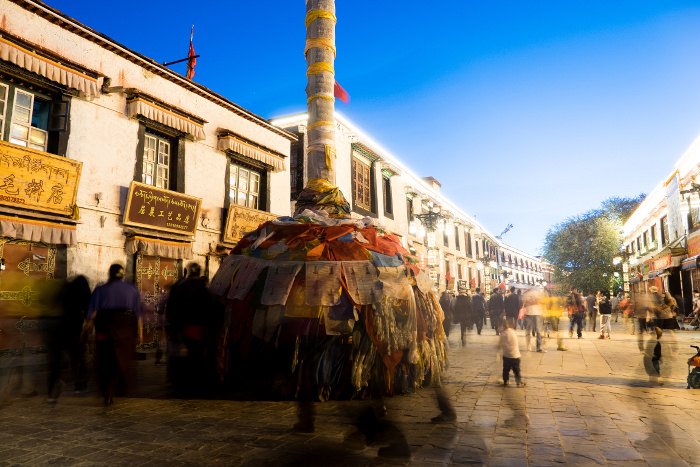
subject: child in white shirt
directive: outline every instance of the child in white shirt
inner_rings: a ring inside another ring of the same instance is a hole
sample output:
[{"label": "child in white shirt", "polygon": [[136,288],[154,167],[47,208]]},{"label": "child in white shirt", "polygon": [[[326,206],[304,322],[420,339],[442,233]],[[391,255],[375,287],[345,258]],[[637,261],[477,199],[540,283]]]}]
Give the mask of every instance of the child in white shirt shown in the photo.
[{"label": "child in white shirt", "polygon": [[517,386],[521,387],[526,384],[521,380],[520,367],[520,358],[521,356],[518,343],[517,336],[513,328],[505,321],[499,329],[500,334],[499,343],[499,351],[503,357],[503,385],[507,387],[510,372],[512,368],[515,377]]}]

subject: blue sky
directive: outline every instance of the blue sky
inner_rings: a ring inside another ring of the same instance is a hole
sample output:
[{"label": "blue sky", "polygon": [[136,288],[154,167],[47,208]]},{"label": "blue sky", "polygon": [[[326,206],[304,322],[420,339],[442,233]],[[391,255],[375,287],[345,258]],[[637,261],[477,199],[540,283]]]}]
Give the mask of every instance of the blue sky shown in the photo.
[{"label": "blue sky", "polygon": [[[519,249],[537,255],[548,228],[568,217],[595,208],[608,196],[632,196],[649,191],[671,172],[672,166],[700,131],[700,4],[695,1],[477,1],[467,0],[379,2],[366,0],[337,0],[336,78],[352,97],[349,105],[338,102],[336,108],[421,176],[432,176],[442,183],[442,192],[496,235],[509,223],[514,225],[503,241]],[[88,7],[73,0],[50,0],[46,3],[160,63],[187,56],[190,28],[195,25],[194,45],[199,57],[194,79],[258,115],[269,118],[306,111],[303,0],[251,1],[121,1],[119,5],[95,3]],[[184,63],[172,68],[185,74]]]}]

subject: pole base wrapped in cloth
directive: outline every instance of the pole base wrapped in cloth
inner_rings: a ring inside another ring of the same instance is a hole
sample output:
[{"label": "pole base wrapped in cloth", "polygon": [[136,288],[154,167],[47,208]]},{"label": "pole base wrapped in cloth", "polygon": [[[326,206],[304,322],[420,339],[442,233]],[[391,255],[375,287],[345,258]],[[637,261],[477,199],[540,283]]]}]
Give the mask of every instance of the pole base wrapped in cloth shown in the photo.
[{"label": "pole base wrapped in cloth", "polygon": [[320,185],[324,192],[306,194],[306,199],[325,202],[323,209],[299,209],[294,217],[281,217],[263,224],[243,237],[221,266],[211,283],[210,291],[225,303],[226,323],[219,350],[218,368],[223,381],[234,386],[248,382],[247,390],[266,391],[268,396],[293,397],[301,391],[314,390],[320,399],[352,397],[378,391],[389,394],[411,391],[427,382],[437,384],[446,363],[446,340],[442,326],[443,314],[429,279],[417,266],[418,261],[403,248],[398,238],[376,226],[372,218],[354,219],[345,216],[347,203],[337,188]]}]

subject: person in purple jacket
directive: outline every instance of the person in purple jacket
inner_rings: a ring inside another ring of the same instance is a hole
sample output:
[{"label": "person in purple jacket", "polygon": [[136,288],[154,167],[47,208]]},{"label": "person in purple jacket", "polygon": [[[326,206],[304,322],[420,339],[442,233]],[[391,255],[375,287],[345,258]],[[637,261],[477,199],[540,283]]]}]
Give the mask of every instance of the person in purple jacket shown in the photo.
[{"label": "person in purple jacket", "polygon": [[124,267],[119,264],[112,264],[109,269],[109,278],[107,283],[96,288],[92,296],[88,309],[87,318],[94,323],[96,344],[98,381],[106,406],[112,405],[114,396],[118,387],[126,393],[132,385],[132,367],[135,357],[136,346],[142,337],[142,328],[140,294],[135,286],[124,281]]}]

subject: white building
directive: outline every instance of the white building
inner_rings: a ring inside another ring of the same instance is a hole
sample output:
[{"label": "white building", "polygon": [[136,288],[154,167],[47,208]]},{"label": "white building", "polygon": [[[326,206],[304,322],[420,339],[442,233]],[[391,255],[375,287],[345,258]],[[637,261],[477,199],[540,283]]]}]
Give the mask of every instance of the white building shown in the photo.
[{"label": "white building", "polygon": [[37,295],[32,279],[69,277],[76,274],[86,275],[93,287],[106,279],[109,264],[117,261],[126,265],[128,275],[142,291],[145,306],[151,312],[163,292],[180,276],[183,262],[198,261],[210,276],[217,270],[219,254],[234,244],[241,232],[274,215],[289,215],[289,182],[288,159],[291,143],[296,137],[199,84],[122,45],[36,0],[0,0],[0,201],[0,253],[6,268],[0,272],[0,301],[4,316],[28,316]]}]

